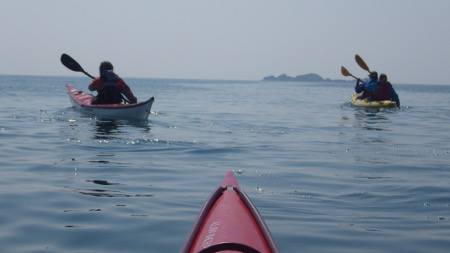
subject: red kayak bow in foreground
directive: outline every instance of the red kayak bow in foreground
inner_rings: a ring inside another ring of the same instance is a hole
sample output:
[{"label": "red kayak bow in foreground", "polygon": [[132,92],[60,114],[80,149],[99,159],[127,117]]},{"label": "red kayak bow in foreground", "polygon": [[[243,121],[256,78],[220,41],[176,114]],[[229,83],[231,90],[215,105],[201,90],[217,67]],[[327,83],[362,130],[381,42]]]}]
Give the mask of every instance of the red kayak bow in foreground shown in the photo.
[{"label": "red kayak bow in foreground", "polygon": [[259,213],[246,194],[242,192],[237,182],[233,172],[229,171],[216,191],[209,198],[202,209],[192,229],[190,234],[180,252],[185,253],[190,252],[201,253],[224,252],[242,252],[253,253],[278,252],[276,245],[265,223]]}]

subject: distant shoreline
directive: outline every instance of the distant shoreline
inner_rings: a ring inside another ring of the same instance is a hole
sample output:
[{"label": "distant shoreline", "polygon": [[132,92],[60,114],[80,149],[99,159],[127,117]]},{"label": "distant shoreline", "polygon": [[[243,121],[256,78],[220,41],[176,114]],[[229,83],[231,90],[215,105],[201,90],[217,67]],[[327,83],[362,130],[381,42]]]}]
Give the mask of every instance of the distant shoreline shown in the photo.
[{"label": "distant shoreline", "polygon": [[328,78],[324,79],[320,75],[313,73],[309,73],[311,74],[300,75],[293,77],[283,74],[277,77],[273,76],[268,76],[264,77],[262,81],[279,81],[300,82],[353,82],[353,80],[333,79]]}]

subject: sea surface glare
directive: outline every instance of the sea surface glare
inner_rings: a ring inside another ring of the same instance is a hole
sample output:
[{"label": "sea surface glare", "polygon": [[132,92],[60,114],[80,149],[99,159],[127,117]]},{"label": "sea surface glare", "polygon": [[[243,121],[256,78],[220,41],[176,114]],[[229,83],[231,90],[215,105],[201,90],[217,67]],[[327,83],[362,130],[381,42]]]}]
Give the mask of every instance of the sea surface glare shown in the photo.
[{"label": "sea surface glare", "polygon": [[393,83],[401,101],[401,109],[366,110],[352,107],[349,102],[355,83],[310,83],[152,79],[124,78],[140,102],[154,95],[155,99],[148,121],[138,122],[96,119],[82,114],[72,108],[65,83],[86,92],[90,79],[86,77],[2,76],[0,83],[0,252],[92,252],[101,253],[124,252],[179,252],[203,204],[220,183],[228,170],[233,170],[242,189],[248,194],[266,222],[281,252],[450,252],[450,85],[410,85]]}]

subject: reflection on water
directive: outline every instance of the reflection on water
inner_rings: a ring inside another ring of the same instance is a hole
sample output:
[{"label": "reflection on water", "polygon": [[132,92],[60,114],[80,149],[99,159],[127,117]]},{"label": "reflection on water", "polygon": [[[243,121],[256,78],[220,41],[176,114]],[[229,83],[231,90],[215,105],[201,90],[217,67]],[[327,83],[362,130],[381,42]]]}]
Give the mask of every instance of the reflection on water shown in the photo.
[{"label": "reflection on water", "polygon": [[74,118],[70,116],[63,121],[68,123],[62,126],[60,132],[67,135],[65,139],[69,142],[80,144],[84,143],[89,140],[94,140],[100,143],[107,143],[111,141],[115,142],[128,143],[131,139],[132,143],[142,139],[147,140],[147,135],[151,133],[151,127],[148,121],[134,121],[124,120],[104,119],[90,118],[85,116],[81,116],[78,118]]},{"label": "reflection on water", "polygon": [[390,123],[392,123],[384,111],[380,111],[380,109],[372,109],[370,110],[366,109],[362,109],[360,110],[356,110],[355,113],[355,127],[360,129],[367,130],[385,131],[389,131],[388,127]]},{"label": "reflection on water", "polygon": [[95,121],[95,128],[93,129],[94,135],[94,139],[106,140],[123,139],[119,137],[119,136],[127,133],[123,129],[130,126],[142,129],[142,132],[150,132],[151,129],[147,121],[139,121],[117,120],[113,120],[99,119]]},{"label": "reflection on water", "polygon": [[85,182],[91,182],[95,184],[104,185],[119,185],[119,183],[111,183],[105,180],[88,180]]},{"label": "reflection on water", "polygon": [[[99,164],[97,167],[105,167],[109,168],[114,167],[126,167],[132,164],[131,162],[120,162],[101,160],[92,160],[88,163]],[[112,155],[101,153],[100,153],[95,156],[102,157],[109,157],[112,159],[116,156],[111,154]]]},{"label": "reflection on water", "polygon": [[118,125],[113,121],[103,121],[97,120],[95,125],[96,125],[95,129],[93,130],[94,134],[94,139],[108,139],[106,140],[114,139],[113,135],[117,135],[121,133],[121,132]]},{"label": "reflection on water", "polygon": [[354,178],[361,179],[378,180],[380,180],[389,179],[393,177],[377,176],[370,176],[362,174],[357,174],[359,175],[354,175]]},{"label": "reflection on water", "polygon": [[[109,189],[85,188],[81,188],[68,186],[62,186],[63,189],[74,191],[83,195],[85,195],[95,197],[106,197],[110,198],[123,197],[129,198],[136,197],[154,197],[154,194],[137,194],[127,193],[122,191]],[[98,181],[102,181],[104,180],[96,180],[98,183]]]},{"label": "reflection on water", "polygon": [[[395,110],[386,108],[380,109],[352,108],[352,113],[351,113],[354,117],[343,116],[341,119],[344,126],[350,123],[350,129],[351,127],[350,133],[351,138],[348,140],[353,143],[378,143],[385,144],[391,142],[388,136],[392,129],[393,123],[391,117],[395,116]],[[344,136],[347,135],[344,133],[340,133]]]}]

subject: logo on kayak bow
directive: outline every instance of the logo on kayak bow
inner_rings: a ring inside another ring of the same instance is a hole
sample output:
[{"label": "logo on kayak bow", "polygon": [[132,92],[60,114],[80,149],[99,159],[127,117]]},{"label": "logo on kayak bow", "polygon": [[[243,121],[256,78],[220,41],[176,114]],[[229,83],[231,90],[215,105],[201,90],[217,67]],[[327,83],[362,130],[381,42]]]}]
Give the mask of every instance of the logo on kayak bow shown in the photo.
[{"label": "logo on kayak bow", "polygon": [[202,247],[205,248],[211,246],[212,243],[218,229],[220,225],[220,222],[213,222],[210,226],[207,234],[204,241],[203,242]]}]

